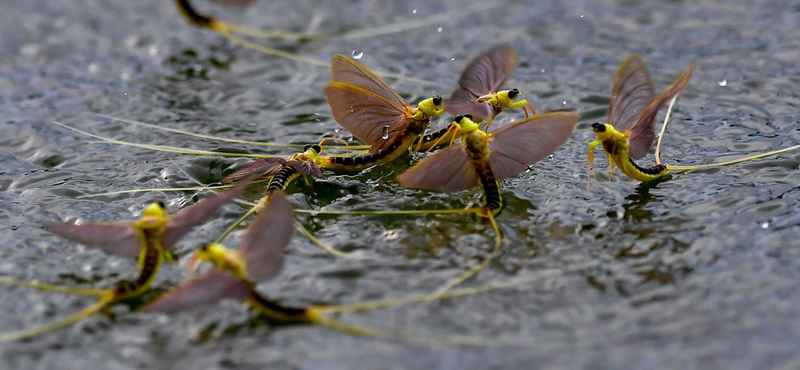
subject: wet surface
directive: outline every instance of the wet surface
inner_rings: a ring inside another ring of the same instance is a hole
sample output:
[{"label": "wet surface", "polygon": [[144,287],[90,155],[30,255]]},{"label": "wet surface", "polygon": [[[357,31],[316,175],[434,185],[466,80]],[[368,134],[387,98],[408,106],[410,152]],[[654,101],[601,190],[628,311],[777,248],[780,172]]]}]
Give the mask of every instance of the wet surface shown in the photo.
[{"label": "wet surface", "polygon": [[[628,1],[540,1],[517,5],[499,2],[489,11],[396,34],[356,40],[259,42],[325,61],[333,54],[362,51],[365,66],[428,81],[387,80],[411,102],[451,92],[465,62],[498,41],[515,45],[519,64],[506,86],[519,88],[538,111],[569,110],[584,114],[572,138],[552,156],[502,184],[506,207],[497,220],[505,235],[503,254],[467,286],[522,276],[541,277],[526,285],[428,304],[336,316],[347,323],[423,336],[473,335],[495,345],[468,347],[353,337],[321,326],[275,325],[253,318],[242,304],[230,302],[170,317],[128,312],[124,305],[70,327],[26,341],[0,344],[0,369],[84,369],[100,363],[106,369],[405,368],[612,368],[800,368],[800,284],[800,204],[800,152],[752,163],[673,176],[670,180],[648,185],[600,173],[600,185],[586,190],[586,145],[593,140],[590,124],[604,119],[614,73],[627,53],[641,53],[660,91],[691,63],[698,63],[693,80],[677,103],[662,154],[666,164],[709,163],[798,144],[798,97],[800,82],[800,7],[788,1],[696,2],[666,1],[641,5]],[[190,156],[103,144],[50,123],[55,120],[120,140],[212,150],[288,153],[284,150],[220,143],[146,129],[90,115],[99,113],[230,138],[298,143],[318,142],[324,136],[350,137],[333,120],[320,88],[329,80],[328,69],[272,57],[232,44],[220,36],[188,25],[168,1],[68,1],[1,2],[0,113],[0,275],[68,285],[105,286],[127,274],[134,263],[56,239],[42,228],[45,221],[94,222],[135,218],[150,199],[163,199],[172,212],[205,197],[207,193],[144,193],[77,199],[80,195],[125,189],[193,186],[193,179],[212,184],[249,160]],[[331,257],[300,236],[292,240],[284,272],[259,290],[287,304],[342,303],[426,293],[478,262],[492,247],[491,227],[471,216],[371,217],[303,215],[301,221],[329,245],[370,256],[365,261]],[[263,1],[247,9],[229,9],[201,2],[197,7],[228,21],[281,30],[336,33],[458,10],[457,2],[319,1]],[[294,186],[293,204],[330,209],[458,208],[480,201],[475,191],[451,195],[402,189],[393,180],[415,157],[353,175],[334,176],[312,187]],[[89,305],[90,299],[0,286],[0,332],[29,328]],[[219,235],[244,209],[232,205],[182,241],[184,251]],[[162,290],[184,278],[182,267],[167,266],[155,285]],[[522,112],[505,112],[496,119],[498,127],[522,116]],[[509,347],[515,341],[533,349]],[[233,246],[240,233],[226,240]]]}]

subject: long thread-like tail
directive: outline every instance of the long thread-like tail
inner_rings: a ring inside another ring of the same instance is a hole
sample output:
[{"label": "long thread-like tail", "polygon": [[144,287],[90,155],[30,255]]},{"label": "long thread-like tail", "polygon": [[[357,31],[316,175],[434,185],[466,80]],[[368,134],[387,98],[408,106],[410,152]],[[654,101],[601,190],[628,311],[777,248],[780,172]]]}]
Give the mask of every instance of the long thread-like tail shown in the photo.
[{"label": "long thread-like tail", "polygon": [[750,161],[758,160],[767,157],[800,149],[800,145],[795,145],[795,146],[760,154],[746,157],[723,162],[709,164],[689,166],[678,166],[668,165],[668,168],[672,170],[683,171],[689,171],[710,168],[719,167]]},{"label": "long thread-like tail", "polygon": [[78,288],[56,285],[32,282],[4,277],[0,277],[0,284],[14,285],[36,289],[43,291],[50,291],[66,293],[77,295],[92,296],[103,296],[112,290],[108,289]]},{"label": "long thread-like tail", "polygon": [[96,303],[77,313],[67,318],[48,324],[32,329],[22,331],[3,333],[0,334],[0,342],[16,340],[32,337],[51,331],[62,328],[77,322],[101,310],[113,302],[117,295],[112,291],[108,291],[104,296],[99,299]]}]

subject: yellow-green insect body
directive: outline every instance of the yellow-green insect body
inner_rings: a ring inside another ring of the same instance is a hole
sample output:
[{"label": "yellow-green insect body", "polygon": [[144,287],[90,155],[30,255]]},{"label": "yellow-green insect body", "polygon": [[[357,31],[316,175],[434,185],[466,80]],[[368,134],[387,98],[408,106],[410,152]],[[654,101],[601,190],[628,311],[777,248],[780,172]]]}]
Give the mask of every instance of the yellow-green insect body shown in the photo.
[{"label": "yellow-green insect body", "polygon": [[203,247],[197,251],[195,257],[197,261],[207,261],[211,263],[216,267],[227,271],[234,275],[237,279],[245,281],[247,280],[247,270],[245,261],[239,254],[233,251],[229,251],[224,245],[217,243],[212,243]]},{"label": "yellow-green insect body", "polygon": [[643,168],[636,164],[629,155],[629,141],[626,134],[618,131],[610,124],[606,123],[605,124],[595,123],[592,128],[597,138],[597,140],[589,144],[589,156],[590,166],[592,166],[594,155],[594,150],[601,144],[609,160],[610,172],[613,177],[613,165],[615,162],[623,173],[635,180],[644,182],[654,180],[667,175],[670,173],[670,168],[662,164],[658,164],[650,168]]}]

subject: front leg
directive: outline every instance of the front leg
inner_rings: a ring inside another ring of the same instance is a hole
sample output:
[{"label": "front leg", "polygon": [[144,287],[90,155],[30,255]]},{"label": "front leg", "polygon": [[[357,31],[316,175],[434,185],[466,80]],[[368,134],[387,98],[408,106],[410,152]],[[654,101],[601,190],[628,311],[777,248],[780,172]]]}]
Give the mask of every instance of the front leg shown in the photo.
[{"label": "front leg", "polygon": [[613,181],[612,180],[613,175],[614,171],[614,162],[612,157],[610,153],[606,152],[607,157],[609,162],[610,172],[609,178],[609,182]]},{"label": "front leg", "polygon": [[596,182],[597,181],[596,174],[593,167],[594,159],[594,154],[596,147],[602,143],[601,141],[597,140],[592,142],[588,146],[588,160],[587,189],[591,189],[591,181],[593,176]]}]

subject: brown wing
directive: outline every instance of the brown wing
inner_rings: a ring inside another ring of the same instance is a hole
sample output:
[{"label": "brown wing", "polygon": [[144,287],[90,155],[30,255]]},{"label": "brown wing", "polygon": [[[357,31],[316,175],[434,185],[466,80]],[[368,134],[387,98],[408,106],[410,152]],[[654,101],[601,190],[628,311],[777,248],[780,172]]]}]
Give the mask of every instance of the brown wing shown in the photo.
[{"label": "brown wing", "polygon": [[442,150],[420,162],[399,176],[397,180],[402,185],[409,188],[441,190],[447,192],[455,192],[469,189],[477,186],[477,175],[465,147],[463,144],[454,145]]},{"label": "brown wing", "polygon": [[284,250],[289,243],[293,234],[295,220],[292,205],[281,191],[275,191],[270,197],[268,205],[259,213],[257,218],[249,227],[237,250],[245,262],[248,278],[253,282],[266,280],[278,274],[283,266],[284,258]]},{"label": "brown wing", "polygon": [[222,206],[241,194],[250,182],[249,180],[243,182],[232,189],[220,193],[184,209],[169,218],[166,224],[166,228],[162,237],[162,242],[166,248],[170,248],[192,228],[200,225],[204,223]]},{"label": "brown wing", "polygon": [[107,253],[132,258],[138,258],[141,250],[142,243],[135,228],[131,223],[117,222],[119,223],[99,223],[79,225],[74,225],[51,223],[46,225],[49,231],[63,238],[71,240],[91,247],[95,247],[101,249]]},{"label": "brown wing", "polygon": [[242,300],[246,298],[250,292],[249,284],[237,279],[229,273],[220,269],[215,268],[170,290],[154,302],[145,306],[141,311],[150,312],[158,312],[173,313],[193,309],[202,306],[209,305],[224,299],[237,299]]},{"label": "brown wing", "polygon": [[486,121],[494,116],[494,112],[491,106],[486,103],[475,103],[478,97],[463,88],[458,88],[453,93],[450,99],[445,100],[444,106],[447,112],[455,116],[468,114],[472,116],[474,122],[479,122]]},{"label": "brown wing", "polygon": [[237,183],[247,178],[254,177],[262,177],[274,174],[276,172],[280,169],[282,165],[286,163],[286,160],[282,158],[259,158],[249,165],[232,173],[221,180],[223,184]]},{"label": "brown wing", "polygon": [[695,68],[693,63],[661,94],[648,106],[637,120],[635,124],[628,129],[629,148],[628,151],[631,158],[638,159],[644,157],[649,150],[655,137],[654,125],[659,109],[688,86]]},{"label": "brown wing", "polygon": [[567,140],[571,135],[580,118],[578,113],[558,112],[550,113],[515,122],[496,131],[490,135],[489,146],[491,152],[489,158],[492,171],[497,178],[501,179],[515,176],[524,171],[528,166],[541,160],[553,152]]},{"label": "brown wing", "polygon": [[653,100],[655,96],[655,91],[646,65],[638,55],[632,54],[622,62],[616,76],[609,105],[608,116],[608,123],[614,126],[617,131],[623,132],[631,128],[647,107]]},{"label": "brown wing", "polygon": [[341,54],[337,54],[332,57],[331,66],[331,83],[343,83],[356,86],[368,91],[372,92],[382,97],[388,102],[400,110],[410,105],[385,82],[358,62],[351,58]]},{"label": "brown wing", "polygon": [[459,85],[473,94],[479,96],[498,91],[505,82],[515,67],[515,52],[512,46],[505,44],[501,44],[496,46],[472,60],[471,62],[462,73],[459,81]]},{"label": "brown wing", "polygon": [[369,152],[376,153],[387,148],[393,143],[397,136],[405,130],[408,119],[411,114],[411,106],[398,106],[383,96],[377,93],[352,84],[335,82],[326,85],[323,89],[336,121],[360,140],[371,147]]},{"label": "brown wing", "polygon": [[301,174],[305,176],[312,176],[316,178],[322,178],[324,177],[320,169],[314,163],[307,161],[291,161],[287,164],[296,170]]}]

